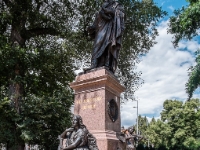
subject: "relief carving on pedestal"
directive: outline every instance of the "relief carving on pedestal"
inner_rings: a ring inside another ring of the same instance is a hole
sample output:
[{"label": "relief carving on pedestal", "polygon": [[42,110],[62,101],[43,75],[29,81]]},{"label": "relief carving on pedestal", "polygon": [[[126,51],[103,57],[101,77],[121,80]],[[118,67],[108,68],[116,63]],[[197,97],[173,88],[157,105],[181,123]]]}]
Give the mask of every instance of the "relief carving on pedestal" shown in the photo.
[{"label": "relief carving on pedestal", "polygon": [[113,123],[114,122],[118,119],[118,107],[116,101],[113,99],[112,99],[108,102],[107,106],[108,104],[108,109],[107,109],[109,116]]}]

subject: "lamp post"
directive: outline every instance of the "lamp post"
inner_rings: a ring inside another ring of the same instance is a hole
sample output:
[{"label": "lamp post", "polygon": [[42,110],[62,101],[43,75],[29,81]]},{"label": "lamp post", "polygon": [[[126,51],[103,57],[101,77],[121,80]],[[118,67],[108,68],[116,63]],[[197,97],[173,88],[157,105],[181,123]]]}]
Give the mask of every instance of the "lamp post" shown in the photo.
[{"label": "lamp post", "polygon": [[137,102],[137,107],[133,107],[133,108],[137,108],[137,136],[139,132],[138,131],[138,100],[132,100]]}]

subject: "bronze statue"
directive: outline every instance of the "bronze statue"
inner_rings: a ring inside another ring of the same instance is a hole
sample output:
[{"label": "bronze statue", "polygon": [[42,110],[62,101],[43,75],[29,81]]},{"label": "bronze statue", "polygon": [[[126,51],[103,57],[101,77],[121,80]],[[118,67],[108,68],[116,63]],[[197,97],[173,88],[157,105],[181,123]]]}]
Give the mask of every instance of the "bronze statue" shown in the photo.
[{"label": "bronze statue", "polygon": [[92,26],[88,27],[88,31],[90,36],[94,39],[94,43],[91,62],[91,67],[88,69],[91,69],[104,66],[110,68],[108,69],[114,73],[117,67],[117,61],[119,53],[119,51],[121,47],[122,40],[122,36],[124,29],[124,9],[122,5],[115,1],[111,0],[105,0],[100,10],[96,15],[95,21],[94,22]]},{"label": "bronze statue", "polygon": [[[71,128],[67,128],[60,136],[60,144],[58,149],[63,150],[98,150],[97,146],[96,145],[96,140],[88,131],[86,127],[82,122],[82,119],[80,115],[74,115],[72,123],[72,127]],[[66,139],[65,147],[63,147],[63,139]]]},{"label": "bronze statue", "polygon": [[137,140],[138,142],[143,139],[143,136],[142,136],[135,134],[134,133],[135,130],[132,126],[127,129],[124,129],[124,127],[121,128],[121,132],[117,133],[116,135],[119,140],[127,146],[125,146],[126,148],[124,149],[129,150],[136,150],[136,144]]},{"label": "bronze statue", "polygon": [[132,126],[128,128],[129,129],[125,131],[126,146],[126,150],[136,150],[136,145],[135,147],[137,140],[138,142],[143,139],[143,137],[139,135],[135,134],[134,133],[135,130]]}]

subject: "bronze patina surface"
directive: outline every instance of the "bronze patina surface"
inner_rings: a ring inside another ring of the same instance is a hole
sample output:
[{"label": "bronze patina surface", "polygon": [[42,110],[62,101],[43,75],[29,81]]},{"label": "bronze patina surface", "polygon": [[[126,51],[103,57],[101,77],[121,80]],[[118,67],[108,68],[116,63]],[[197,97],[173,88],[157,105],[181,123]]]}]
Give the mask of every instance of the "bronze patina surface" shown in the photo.
[{"label": "bronze patina surface", "polygon": [[123,143],[127,146],[125,146],[126,148],[124,149],[129,150],[136,150],[136,143],[142,140],[143,138],[144,140],[144,137],[140,135],[134,134],[135,132],[135,130],[133,126],[129,127],[128,129],[124,129],[124,127],[121,128],[121,132],[116,133],[117,138]]},{"label": "bronze patina surface", "polygon": [[114,73],[117,67],[117,66],[119,51],[121,47],[122,40],[122,36],[124,29],[124,9],[122,5],[115,1],[111,0],[106,0],[102,5],[102,6],[100,10],[96,15],[95,21],[94,22],[92,26],[88,27],[88,31],[90,36],[94,39],[94,43],[91,62],[91,67],[88,69],[91,69],[104,66],[108,67],[110,71]]},{"label": "bronze patina surface", "polygon": [[[82,122],[82,117],[79,115],[74,115],[72,123],[72,127],[70,128],[68,128],[59,136],[60,144],[58,149],[61,150],[98,150],[98,148],[96,145],[96,139],[92,136],[94,135],[90,134],[86,127]],[[63,140],[64,138],[66,142],[63,145]]]}]

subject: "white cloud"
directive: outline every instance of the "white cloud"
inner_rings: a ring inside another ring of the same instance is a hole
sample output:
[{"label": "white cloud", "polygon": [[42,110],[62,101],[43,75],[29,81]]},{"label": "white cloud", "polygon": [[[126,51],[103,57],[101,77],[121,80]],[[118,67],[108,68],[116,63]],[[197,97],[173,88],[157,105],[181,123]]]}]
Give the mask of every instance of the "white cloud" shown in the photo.
[{"label": "white cloud", "polygon": [[176,9],[172,6],[167,7],[172,11],[174,11]]},{"label": "white cloud", "polygon": [[[149,119],[153,117],[159,117],[162,109],[163,102],[167,99],[178,99],[183,101],[187,99],[187,95],[185,92],[185,84],[188,79],[188,68],[194,64],[194,53],[200,46],[197,41],[184,41],[180,42],[179,47],[175,49],[172,44],[172,35],[167,33],[167,21],[163,21],[158,27],[159,35],[156,40],[157,40],[157,44],[151,49],[147,55],[143,57],[141,62],[138,66],[138,71],[142,71],[142,75],[141,77],[145,82],[140,89],[136,91],[135,95],[139,102],[139,112],[142,116],[146,115]],[[134,102],[128,102],[122,105],[121,112],[121,117],[122,123],[126,128],[136,122],[136,116],[137,110],[132,107],[138,104]],[[195,94],[195,97],[200,97],[200,94]]]},{"label": "white cloud", "polygon": [[193,53],[197,51],[200,47],[200,46],[197,41],[183,41],[185,42],[181,42],[179,45],[180,48],[182,49],[186,49],[187,47],[187,50]]}]

